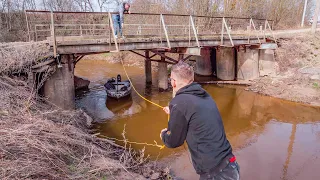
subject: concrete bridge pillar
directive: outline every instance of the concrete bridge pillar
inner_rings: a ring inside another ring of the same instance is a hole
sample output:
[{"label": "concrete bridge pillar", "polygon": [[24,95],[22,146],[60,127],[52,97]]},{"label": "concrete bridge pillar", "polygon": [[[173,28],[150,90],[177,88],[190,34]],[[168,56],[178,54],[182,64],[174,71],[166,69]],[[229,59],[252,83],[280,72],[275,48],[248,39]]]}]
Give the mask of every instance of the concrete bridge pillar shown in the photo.
[{"label": "concrete bridge pillar", "polygon": [[272,49],[260,49],[259,52],[259,68],[260,76],[271,76],[276,74],[276,64],[274,56],[274,50]]},{"label": "concrete bridge pillar", "polygon": [[[166,91],[168,88],[168,76],[167,63],[163,62],[159,62],[158,65],[158,85],[159,91]],[[166,59],[162,58],[161,57],[161,61],[163,61]]]},{"label": "concrete bridge pillar", "polygon": [[259,77],[259,65],[258,61],[259,55],[259,51],[258,49],[242,48],[244,49],[240,49],[237,55],[237,62],[238,66],[237,70],[238,70],[237,74],[237,78],[240,80],[251,80]]},{"label": "concrete bridge pillar", "polygon": [[209,48],[202,48],[201,51],[201,56],[195,56],[196,62],[196,68],[195,72],[197,75],[206,76],[211,76],[213,72],[212,73],[211,56],[211,52]]},{"label": "concrete bridge pillar", "polygon": [[74,75],[74,69],[73,60],[71,55],[61,55],[61,63],[62,67],[60,68],[56,68],[56,70],[49,79],[45,82],[44,87],[44,94],[48,99],[48,100],[62,109],[71,110],[75,108],[75,96]]},{"label": "concrete bridge pillar", "polygon": [[149,51],[146,51],[145,54],[146,59],[145,62],[145,70],[146,84],[152,84],[152,74],[151,61],[149,60],[150,56]]},{"label": "concrete bridge pillar", "polygon": [[235,78],[235,51],[233,48],[227,47],[221,47],[223,48],[219,48],[216,53],[216,60],[217,78],[218,78],[222,80],[234,80]]}]

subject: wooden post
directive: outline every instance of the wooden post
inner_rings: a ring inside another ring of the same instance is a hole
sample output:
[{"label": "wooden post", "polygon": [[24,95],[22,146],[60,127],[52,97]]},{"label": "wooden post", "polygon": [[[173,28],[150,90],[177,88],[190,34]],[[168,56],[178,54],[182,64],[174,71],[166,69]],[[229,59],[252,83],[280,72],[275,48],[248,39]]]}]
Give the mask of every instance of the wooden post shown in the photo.
[{"label": "wooden post", "polygon": [[267,21],[267,24],[269,28],[269,30],[270,30],[275,42],[277,42],[276,38],[272,30],[272,28],[271,28],[269,23]]},{"label": "wooden post", "polygon": [[223,18],[223,22],[225,27],[227,31],[228,36],[230,40],[232,46],[234,46],[234,44],[231,36],[230,31],[225,20],[225,18]]},{"label": "wooden post", "polygon": [[191,20],[189,20],[189,48],[191,45]]},{"label": "wooden post", "polygon": [[264,35],[264,39],[266,42],[266,33],[268,21],[267,18],[265,22]]},{"label": "wooden post", "polygon": [[150,57],[150,53],[147,49],[147,51],[145,51],[145,58],[146,56],[145,63],[145,72],[146,80],[146,84],[152,84],[152,71]]},{"label": "wooden post", "polygon": [[109,15],[109,19],[112,32],[113,36],[116,49],[117,52],[119,52],[119,49],[116,36],[115,37],[115,32],[113,24],[113,20],[112,19],[110,11],[108,14]]},{"label": "wooden post", "polygon": [[166,38],[169,50],[170,48],[171,50],[171,46],[168,34],[164,20],[162,13],[160,16],[162,24]]},{"label": "wooden post", "polygon": [[158,63],[158,85],[159,91],[166,91],[168,88],[168,76],[167,63],[165,62],[165,58],[163,57],[161,57],[161,62]]},{"label": "wooden post", "polygon": [[253,26],[255,32],[255,34],[258,39],[260,45],[261,43],[259,36],[256,34],[257,32],[257,30],[253,21],[251,17],[251,20],[250,20]]},{"label": "wooden post", "polygon": [[109,15],[110,15],[108,12],[108,24],[109,38],[109,47],[111,50],[111,34],[112,32],[111,27],[110,23],[111,24]]},{"label": "wooden post", "polygon": [[37,33],[37,26],[35,24],[35,41],[37,41],[37,36],[38,38]]},{"label": "wooden post", "polygon": [[55,30],[54,19],[54,15],[52,11],[51,12],[51,35],[53,42],[54,57],[55,59],[57,56],[57,46],[56,41]]},{"label": "wooden post", "polygon": [[161,29],[162,24],[161,21],[162,23],[161,17],[160,15],[160,22],[159,27],[160,31],[159,29],[160,33],[160,40],[162,46],[162,27]]},{"label": "wooden post", "polygon": [[224,18],[222,18],[222,24],[221,37],[221,45],[225,44],[223,43],[224,33]]},{"label": "wooden post", "polygon": [[308,0],[305,0],[304,9],[301,23],[301,27],[305,26],[304,25],[304,22],[306,10]]},{"label": "wooden post", "polygon": [[251,20],[250,18],[249,26],[247,26],[247,30],[249,35],[248,38],[248,43],[250,43],[251,31]]},{"label": "wooden post", "polygon": [[25,14],[27,27],[28,32],[29,42],[31,41],[30,31],[29,27],[30,29],[28,19],[26,11],[25,10]]},{"label": "wooden post", "polygon": [[317,25],[318,23],[318,19],[320,8],[320,0],[317,0],[316,4],[316,8],[314,14],[312,28],[311,30],[312,34],[315,34]]},{"label": "wooden post", "polygon": [[193,30],[196,40],[197,46],[200,47],[199,40],[198,39],[198,35],[196,34],[198,34],[194,24],[193,18],[194,17],[190,16],[190,19]]},{"label": "wooden post", "polygon": [[179,54],[179,58],[178,61],[182,61],[184,58],[184,54]]}]

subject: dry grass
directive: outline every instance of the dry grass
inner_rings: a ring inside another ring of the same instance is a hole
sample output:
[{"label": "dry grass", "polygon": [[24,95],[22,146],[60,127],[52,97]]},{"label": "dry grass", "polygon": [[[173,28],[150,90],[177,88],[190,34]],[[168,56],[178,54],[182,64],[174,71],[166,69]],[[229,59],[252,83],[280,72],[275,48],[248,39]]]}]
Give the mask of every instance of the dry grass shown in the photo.
[{"label": "dry grass", "polygon": [[280,72],[285,72],[291,69],[303,68],[304,67],[320,66],[320,34],[313,35],[306,33],[301,33],[303,34],[289,35],[287,37],[280,39],[279,47],[276,51],[276,60],[279,64]]},{"label": "dry grass", "polygon": [[104,178],[109,179],[120,179],[117,174],[126,174],[127,178],[134,179],[139,178],[133,173],[129,173],[128,168],[131,172],[138,169],[145,161],[143,151],[135,153],[129,148],[121,147],[108,140],[98,138],[90,134],[86,124],[88,117],[83,111],[63,111],[45,103],[43,99],[36,97],[32,90],[28,87],[26,82],[12,79],[6,76],[0,76],[0,179],[100,179]]},{"label": "dry grass", "polygon": [[44,59],[51,56],[47,42],[43,41],[41,42],[32,42],[28,43],[22,42],[10,43],[0,44],[0,73],[14,73],[28,70],[32,64],[36,62]]},{"label": "dry grass", "polygon": [[[26,79],[21,78],[16,76],[29,74],[32,66],[51,57],[46,42],[38,42],[36,43],[16,43],[0,44],[0,154],[0,179],[144,179],[144,177],[137,174],[145,174],[145,167],[151,169],[147,174],[149,175],[155,172],[155,167],[148,165],[144,153],[144,148],[140,151],[135,151],[127,144],[123,147],[116,144],[111,140],[99,138],[92,134],[88,126],[92,120],[88,115],[81,110],[73,111],[65,111],[56,107],[37,95],[37,91],[43,84],[46,79],[50,77],[50,72],[46,72],[42,73],[42,80],[37,82],[37,87],[28,84]],[[125,131],[122,136],[125,140]],[[120,53],[119,58],[123,57]]]},{"label": "dry grass", "polygon": [[314,77],[318,75],[313,71],[319,71],[320,67],[320,34],[313,35],[308,33],[303,33],[299,34],[289,34],[279,40],[279,48],[275,52],[276,57],[275,59],[278,64],[279,70],[276,77],[264,77],[257,79],[252,82],[252,85],[246,89],[263,94],[296,102],[300,102],[317,106],[320,106],[320,100],[318,84],[320,83],[320,80]]}]

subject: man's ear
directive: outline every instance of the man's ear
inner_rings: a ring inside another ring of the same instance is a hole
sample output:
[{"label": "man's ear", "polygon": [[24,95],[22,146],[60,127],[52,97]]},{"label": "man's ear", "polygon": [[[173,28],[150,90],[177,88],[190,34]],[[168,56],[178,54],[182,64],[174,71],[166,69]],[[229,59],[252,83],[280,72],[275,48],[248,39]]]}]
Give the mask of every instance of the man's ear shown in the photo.
[{"label": "man's ear", "polygon": [[174,80],[172,84],[173,87],[176,87],[176,81]]}]

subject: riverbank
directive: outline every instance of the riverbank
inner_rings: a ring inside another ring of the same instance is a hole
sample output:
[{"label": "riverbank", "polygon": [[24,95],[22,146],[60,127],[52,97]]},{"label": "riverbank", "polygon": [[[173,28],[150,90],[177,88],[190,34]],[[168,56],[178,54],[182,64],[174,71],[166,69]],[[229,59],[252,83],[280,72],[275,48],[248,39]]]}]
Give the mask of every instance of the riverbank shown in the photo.
[{"label": "riverbank", "polygon": [[140,175],[145,167],[146,159],[143,152],[135,152],[131,148],[119,146],[109,140],[98,138],[94,135],[92,135],[89,129],[93,120],[81,110],[73,111],[64,111],[52,105],[34,94],[26,82],[13,79],[7,76],[1,76],[0,81],[0,179],[109,179],[113,178],[118,179],[146,179]]},{"label": "riverbank", "polygon": [[83,110],[66,111],[58,108],[36,93],[50,75],[51,72],[47,72],[42,75],[43,79],[38,81],[38,87],[33,86],[32,81],[28,78],[31,73],[32,66],[38,63],[42,62],[42,60],[51,58],[47,44],[44,42],[30,43],[24,43],[9,43],[0,45],[0,147],[0,179],[110,179],[145,179],[142,174],[159,177],[163,176],[162,170],[158,170],[156,165],[147,164],[148,160],[143,151],[135,151],[129,146],[121,146],[116,144],[111,140],[99,138],[90,130],[93,120]]},{"label": "riverbank", "polygon": [[275,52],[275,60],[278,65],[275,76],[271,76],[261,77],[253,81],[247,90],[270,96],[288,100],[296,102],[300,102],[313,105],[320,106],[320,34],[314,35],[307,33],[297,34],[289,35],[289,34],[278,40],[279,47]]}]

